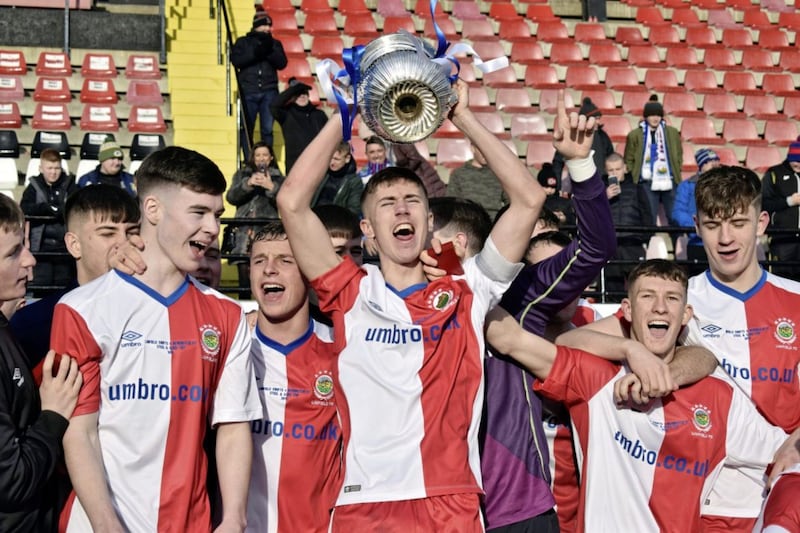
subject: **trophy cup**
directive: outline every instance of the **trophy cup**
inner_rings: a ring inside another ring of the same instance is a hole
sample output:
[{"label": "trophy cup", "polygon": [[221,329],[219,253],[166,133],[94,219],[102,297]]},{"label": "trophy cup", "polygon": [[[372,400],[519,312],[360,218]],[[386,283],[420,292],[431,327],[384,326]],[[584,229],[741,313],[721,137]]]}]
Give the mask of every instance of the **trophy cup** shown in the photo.
[{"label": "trophy cup", "polygon": [[457,99],[449,78],[451,65],[447,60],[435,61],[435,51],[428,43],[406,32],[401,32],[382,36],[367,44],[360,59],[360,79],[355,89],[360,113],[365,124],[380,137],[396,143],[414,143],[431,135],[439,128]]}]

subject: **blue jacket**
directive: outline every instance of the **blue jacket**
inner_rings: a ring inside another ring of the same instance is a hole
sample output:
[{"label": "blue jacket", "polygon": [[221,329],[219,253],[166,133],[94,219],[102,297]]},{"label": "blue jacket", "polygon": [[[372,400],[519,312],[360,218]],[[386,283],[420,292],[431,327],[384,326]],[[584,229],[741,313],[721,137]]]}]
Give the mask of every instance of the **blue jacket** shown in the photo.
[{"label": "blue jacket", "polygon": [[[549,461],[543,424],[541,399],[532,392],[533,376],[502,356],[486,357],[485,366],[486,393],[483,424],[486,432],[483,442],[481,463],[485,494],[485,510],[488,530],[531,518],[551,509],[555,504],[550,487]],[[597,174],[587,181],[573,183],[573,204],[577,215],[578,237],[558,254],[536,264],[526,266],[505,294],[501,305],[519,320],[527,331],[543,335],[548,322],[555,313],[579,296],[616,252],[616,237],[603,181]]]},{"label": "blue jacket", "polygon": [[136,194],[134,176],[126,171],[122,170],[116,175],[109,175],[105,174],[100,171],[100,164],[94,170],[81,176],[78,181],[78,187],[82,188],[89,185],[105,184],[113,186],[119,186],[135,198]]},{"label": "blue jacket", "polygon": [[[678,185],[676,193],[672,212],[670,218],[671,223],[676,226],[687,227],[692,227],[695,225],[693,217],[696,213],[695,190],[698,177],[698,173]],[[689,233],[688,245],[693,246],[702,246],[702,239],[695,233]]]}]

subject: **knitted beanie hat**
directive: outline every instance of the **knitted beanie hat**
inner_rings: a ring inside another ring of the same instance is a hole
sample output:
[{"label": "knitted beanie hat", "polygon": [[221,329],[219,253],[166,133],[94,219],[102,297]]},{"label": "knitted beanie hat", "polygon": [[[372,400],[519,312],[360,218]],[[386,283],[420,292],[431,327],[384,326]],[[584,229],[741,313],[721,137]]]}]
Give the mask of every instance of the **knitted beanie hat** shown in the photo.
[{"label": "knitted beanie hat", "polygon": [[704,165],[712,161],[719,161],[720,159],[718,155],[712,150],[707,148],[703,148],[696,151],[695,158],[698,168],[702,169]]},{"label": "knitted beanie hat", "polygon": [[587,118],[592,116],[597,117],[602,115],[601,111],[598,108],[592,101],[590,98],[586,97],[583,101],[579,111],[579,114],[586,116]]},{"label": "knitted beanie hat", "polygon": [[664,110],[662,104],[658,102],[658,95],[652,95],[649,100],[645,105],[643,111],[643,117],[647,118],[647,117],[656,115],[663,117],[664,115]]},{"label": "knitted beanie hat", "polygon": [[122,159],[123,155],[120,145],[113,141],[107,141],[102,144],[98,153],[98,159],[101,163],[109,159],[113,158],[117,158]]}]

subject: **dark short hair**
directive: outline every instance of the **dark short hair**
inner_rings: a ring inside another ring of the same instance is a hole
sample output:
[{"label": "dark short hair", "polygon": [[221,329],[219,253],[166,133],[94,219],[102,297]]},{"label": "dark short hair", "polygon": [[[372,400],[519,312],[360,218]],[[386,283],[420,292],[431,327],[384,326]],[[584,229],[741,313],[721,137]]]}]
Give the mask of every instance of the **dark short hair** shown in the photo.
[{"label": "dark short hair", "polygon": [[750,205],[754,206],[757,212],[761,212],[761,182],[757,174],[751,170],[741,166],[721,166],[702,173],[698,178],[695,190],[695,196],[697,211],[712,217],[726,219],[732,217],[737,211],[746,212]]},{"label": "dark short hair", "polygon": [[543,243],[555,245],[563,249],[567,247],[572,242],[572,238],[565,232],[558,230],[551,231],[546,231],[538,234],[531,238],[526,253],[536,246]]},{"label": "dark short hair", "polygon": [[120,187],[104,184],[99,184],[80,188],[68,197],[65,204],[65,219],[68,230],[73,220],[78,217],[93,215],[102,220],[109,220],[114,223],[139,223],[141,215],[138,203],[130,194]]},{"label": "dark short hair", "polygon": [[0,194],[0,230],[7,233],[16,232],[20,232],[24,229],[25,221],[24,215],[18,204],[12,199],[4,194]]},{"label": "dark short hair", "polygon": [[358,217],[348,209],[342,206],[330,204],[314,206],[313,210],[325,227],[328,233],[331,238],[343,238],[348,240],[356,237],[360,237],[362,233],[360,227]]},{"label": "dark short hair", "polygon": [[680,283],[686,292],[688,288],[688,276],[686,270],[675,262],[663,259],[650,259],[636,265],[630,273],[628,277],[628,286],[630,290],[636,280],[642,277],[653,277],[671,281],[675,281]]},{"label": "dark short hair", "polygon": [[153,188],[165,185],[175,185],[187,188],[197,193],[216,195],[222,195],[226,188],[226,180],[219,168],[212,160],[198,152],[181,147],[173,146],[152,153],[144,159],[136,174],[137,191],[140,197],[147,193]]},{"label": "dark short hair", "polygon": [[374,174],[369,180],[365,186],[361,196],[362,211],[365,203],[368,197],[372,196],[379,187],[385,185],[391,185],[400,182],[409,182],[418,186],[424,198],[427,200],[427,191],[423,182],[416,173],[408,169],[401,167],[387,167]]},{"label": "dark short hair", "polygon": [[491,230],[491,219],[485,209],[480,204],[468,199],[452,197],[436,197],[429,200],[430,210],[433,214],[434,222],[433,221],[434,231],[438,231],[444,228],[457,232],[462,232],[468,236],[471,248],[470,252],[477,253],[482,249]]},{"label": "dark short hair", "polygon": [[376,135],[372,135],[365,139],[365,146],[368,145],[373,144],[377,144],[385,148],[385,144],[384,140],[380,137]]},{"label": "dark short hair", "polygon": [[283,223],[278,220],[267,223],[258,230],[250,243],[248,253],[251,251],[254,242],[287,240],[288,238]]},{"label": "dark short hair", "polygon": [[47,148],[41,151],[40,158],[41,162],[47,161],[52,162],[56,162],[60,163],[62,158],[58,150],[51,148]]}]

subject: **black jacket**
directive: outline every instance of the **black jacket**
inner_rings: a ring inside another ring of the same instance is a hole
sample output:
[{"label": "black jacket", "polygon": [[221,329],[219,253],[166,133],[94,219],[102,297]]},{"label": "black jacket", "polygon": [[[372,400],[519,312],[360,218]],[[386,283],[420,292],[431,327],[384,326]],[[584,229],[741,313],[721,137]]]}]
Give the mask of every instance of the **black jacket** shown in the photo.
[{"label": "black jacket", "polygon": [[69,422],[57,413],[50,411],[42,411],[38,390],[21,349],[10,333],[7,320],[0,313],[0,532],[42,532],[55,531],[59,512],[68,488],[64,475],[53,475],[63,455],[61,442]]},{"label": "black jacket", "polygon": [[277,90],[278,84],[277,71],[285,68],[287,64],[287,58],[281,42],[268,33],[252,31],[246,35],[237,39],[231,49],[231,62],[239,71],[238,77],[242,93],[256,93]]},{"label": "black jacket", "polygon": [[65,202],[68,196],[77,189],[74,178],[63,171],[58,180],[50,186],[42,175],[32,177],[29,184],[23,192],[19,205],[26,216],[55,216],[58,220],[47,222],[32,222],[30,229],[30,249],[35,252],[40,251],[67,251],[64,242],[65,227],[63,218]]},{"label": "black jacket", "polygon": [[290,87],[278,95],[272,102],[271,111],[274,118],[281,126],[285,143],[285,173],[288,174],[295,162],[314,137],[322,130],[328,119],[327,115],[313,104],[302,106],[297,105],[293,100],[307,88],[304,84],[299,84]]},{"label": "black jacket", "polygon": [[[650,226],[652,222],[650,207],[645,189],[633,182],[632,176],[628,172],[624,181],[618,183],[621,190],[620,194],[609,200],[613,222],[615,226]],[[618,244],[637,244],[649,242],[650,235],[643,233],[617,232]],[[604,175],[603,180],[608,187],[608,176]]]},{"label": "black jacket", "polygon": [[[787,205],[787,198],[793,194],[800,191],[800,175],[796,174],[791,168],[787,160],[782,163],[768,169],[762,180],[762,197],[763,209],[770,214],[770,225],[775,228],[790,229],[800,229],[800,207]],[[772,239],[795,241],[796,236],[787,235],[776,236]]]}]

